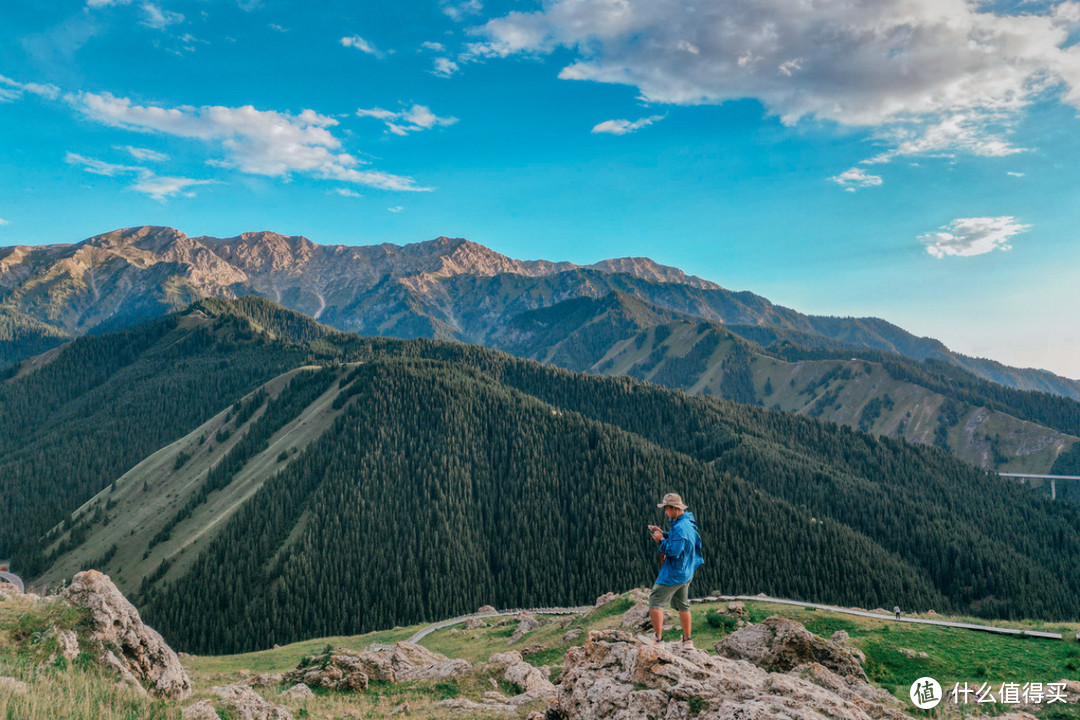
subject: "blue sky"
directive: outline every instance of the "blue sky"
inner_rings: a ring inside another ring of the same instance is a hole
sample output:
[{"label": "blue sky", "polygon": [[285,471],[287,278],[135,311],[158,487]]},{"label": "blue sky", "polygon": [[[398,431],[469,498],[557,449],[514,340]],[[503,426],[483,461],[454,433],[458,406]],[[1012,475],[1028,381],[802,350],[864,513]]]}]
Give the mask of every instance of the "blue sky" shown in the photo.
[{"label": "blue sky", "polygon": [[378,3],[306,3],[271,0],[85,0],[49,3],[5,0],[0,15],[0,245],[72,242],[118,227],[161,223],[194,235],[226,236],[263,228],[331,244],[407,243],[444,235],[467,237],[511,256],[589,262],[612,256],[643,255],[808,313],[879,316],[967,353],[1080,378],[1080,324],[1076,323],[1080,212],[1080,56],[1073,44],[1080,28],[1080,4],[1031,2],[970,5],[960,0],[829,0],[807,5],[783,0],[468,0]]}]

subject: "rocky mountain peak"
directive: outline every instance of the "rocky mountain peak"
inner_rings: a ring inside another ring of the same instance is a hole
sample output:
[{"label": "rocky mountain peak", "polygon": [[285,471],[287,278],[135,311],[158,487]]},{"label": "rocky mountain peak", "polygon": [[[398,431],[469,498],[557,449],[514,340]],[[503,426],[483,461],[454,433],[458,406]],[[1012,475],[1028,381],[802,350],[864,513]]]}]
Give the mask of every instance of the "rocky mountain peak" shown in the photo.
[{"label": "rocky mountain peak", "polygon": [[224,239],[210,238],[199,238],[214,249],[215,253],[223,259],[247,272],[262,273],[266,272],[290,270],[309,261],[318,247],[304,236],[287,236],[269,231],[258,232],[246,232],[234,237]]}]

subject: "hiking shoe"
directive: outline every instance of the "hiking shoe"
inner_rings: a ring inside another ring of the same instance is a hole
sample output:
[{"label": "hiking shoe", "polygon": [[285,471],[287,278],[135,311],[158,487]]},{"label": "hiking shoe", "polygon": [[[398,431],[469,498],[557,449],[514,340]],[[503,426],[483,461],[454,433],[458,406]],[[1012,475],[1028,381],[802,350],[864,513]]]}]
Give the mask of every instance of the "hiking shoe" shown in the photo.
[{"label": "hiking shoe", "polygon": [[684,648],[694,648],[694,646],[692,638],[684,638],[681,642],[681,646]]},{"label": "hiking shoe", "polygon": [[666,644],[662,638],[658,638],[654,635],[641,635],[637,638],[645,644],[648,645],[662,646]]}]

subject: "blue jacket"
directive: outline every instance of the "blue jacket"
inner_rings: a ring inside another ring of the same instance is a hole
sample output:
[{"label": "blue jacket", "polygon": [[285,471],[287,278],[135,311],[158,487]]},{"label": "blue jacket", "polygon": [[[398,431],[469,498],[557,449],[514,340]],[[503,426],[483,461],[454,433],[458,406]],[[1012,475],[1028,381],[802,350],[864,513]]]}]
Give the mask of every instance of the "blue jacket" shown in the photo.
[{"label": "blue jacket", "polygon": [[659,550],[663,557],[663,562],[656,583],[662,585],[679,585],[691,580],[696,569],[704,563],[701,555],[702,545],[693,513],[686,510],[679,518],[672,522],[670,530],[664,533],[664,539],[660,544]]}]

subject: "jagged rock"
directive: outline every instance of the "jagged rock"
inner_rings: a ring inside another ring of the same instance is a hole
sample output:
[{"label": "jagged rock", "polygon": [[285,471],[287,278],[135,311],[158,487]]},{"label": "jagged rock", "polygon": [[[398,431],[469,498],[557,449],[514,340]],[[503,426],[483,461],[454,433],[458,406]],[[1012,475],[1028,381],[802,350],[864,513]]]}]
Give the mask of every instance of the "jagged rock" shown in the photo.
[{"label": "jagged rock", "polygon": [[293,716],[286,708],[266,701],[246,684],[236,683],[231,685],[214,687],[210,690],[217,695],[235,720],[293,720]]},{"label": "jagged rock", "polygon": [[638,630],[650,624],[648,604],[639,603],[631,606],[628,610],[623,613],[622,619],[620,624],[623,629]]},{"label": "jagged rock", "polygon": [[565,633],[562,638],[564,642],[571,642],[583,634],[583,630],[579,628],[574,628]]},{"label": "jagged rock", "polygon": [[414,680],[444,679],[458,676],[470,669],[468,661],[461,659],[451,659],[413,643],[399,642],[394,647],[361,652],[345,649],[338,649],[303,659],[297,667],[283,676],[282,680],[287,683],[302,683],[311,687],[322,687],[345,691],[366,689],[369,680],[390,682]]},{"label": "jagged rock", "polygon": [[484,605],[477,609],[477,614],[481,614],[494,613],[498,611],[492,606],[490,605]]},{"label": "jagged rock", "polygon": [[732,614],[742,616],[746,616],[745,604],[740,601],[733,601],[728,603],[727,607],[727,611]]},{"label": "jagged rock", "polygon": [[504,674],[504,679],[522,688],[523,692],[509,699],[509,704],[518,705],[542,699],[550,700],[555,698],[557,691],[555,685],[550,682],[543,671],[525,662],[520,662],[508,667]]},{"label": "jagged rock", "polygon": [[11,677],[0,676],[0,693],[19,695],[25,695],[29,693],[29,686],[27,683]]},{"label": "jagged rock", "polygon": [[262,673],[250,676],[246,682],[250,687],[257,688],[269,687],[281,683],[283,678],[283,673]]},{"label": "jagged rock", "polygon": [[920,658],[929,658],[929,654],[924,651],[920,651],[918,654],[919,659]]},{"label": "jagged rock", "polygon": [[62,595],[65,602],[88,609],[90,613],[90,627],[88,638],[92,641],[117,647],[120,657],[108,650],[103,653],[102,660],[117,669],[126,681],[132,676],[138,685],[154,694],[182,701],[192,693],[192,685],[176,654],[156,631],[143,624],[138,612],[106,575],[94,570],[77,573]]},{"label": "jagged rock", "polygon": [[410,706],[407,701],[403,701],[391,711],[390,715],[407,714],[410,710]]},{"label": "jagged rock", "polygon": [[341,691],[353,691],[366,689],[369,683],[371,666],[361,658],[361,654],[354,651],[339,649],[331,652],[304,658],[295,669],[282,675],[282,681],[291,685],[302,684],[308,687],[321,687]]},{"label": "jagged rock", "polygon": [[616,599],[619,596],[613,592],[607,592],[600,596],[596,599],[594,607],[600,607]]},{"label": "jagged rock", "polygon": [[893,697],[860,681],[851,683],[817,662],[801,669],[806,676],[769,672],[746,661],[714,656],[700,650],[649,645],[639,642],[629,633],[616,630],[590,632],[584,646],[572,648],[567,654],[555,704],[546,712],[547,719],[570,718],[577,720],[629,720],[633,718],[690,718],[692,703],[695,720],[725,720],[731,718],[785,718],[793,720],[910,720]]},{"label": "jagged rock", "polygon": [[849,639],[849,632],[842,630],[837,630],[830,636],[830,640],[835,643],[840,644],[846,643]]},{"label": "jagged rock", "polygon": [[506,644],[513,644],[519,640],[528,632],[540,626],[540,623],[533,614],[526,613],[519,613],[515,617],[518,624],[516,629],[508,639]]},{"label": "jagged rock", "polygon": [[479,618],[471,618],[465,622],[465,630],[472,630],[477,629],[488,626],[487,624],[483,619]]},{"label": "jagged rock", "polygon": [[541,644],[534,644],[522,648],[521,652],[522,656],[526,658],[546,651],[548,648]]},{"label": "jagged rock", "polygon": [[488,660],[488,665],[496,667],[508,667],[522,662],[524,657],[517,651],[508,651],[506,652],[493,654]]},{"label": "jagged rock", "polygon": [[287,689],[281,692],[280,696],[287,699],[296,700],[300,700],[315,697],[314,693],[308,685],[301,683],[296,683]]},{"label": "jagged rock", "polygon": [[759,624],[749,625],[732,633],[721,640],[716,647],[718,653],[729,658],[747,660],[765,669],[785,672],[810,663],[818,663],[843,676],[850,676],[866,682],[867,677],[856,656],[848,649],[838,644],[812,634],[799,623],[779,616],[771,616]]},{"label": "jagged rock", "polygon": [[898,652],[908,658],[914,658],[918,654],[914,650],[906,648],[899,648]]},{"label": "jagged rock", "polygon": [[182,720],[220,720],[220,716],[215,709],[212,701],[208,699],[204,699],[197,702],[182,709]]}]

